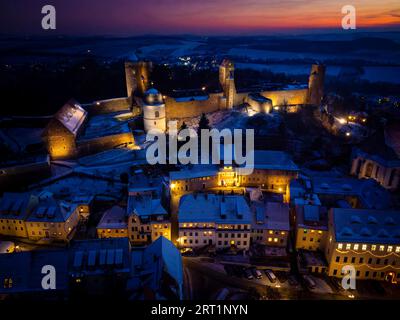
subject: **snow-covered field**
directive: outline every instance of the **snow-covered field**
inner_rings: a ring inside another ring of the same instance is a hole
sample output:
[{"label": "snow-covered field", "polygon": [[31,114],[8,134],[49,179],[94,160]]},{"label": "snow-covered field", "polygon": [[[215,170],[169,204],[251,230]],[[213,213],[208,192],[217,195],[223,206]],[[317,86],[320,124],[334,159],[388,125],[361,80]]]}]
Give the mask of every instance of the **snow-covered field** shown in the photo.
[{"label": "snow-covered field", "polygon": [[[236,63],[236,67],[244,69],[264,70],[268,70],[275,73],[285,73],[291,75],[308,75],[310,72],[310,65],[304,64],[293,65],[283,64],[271,64],[249,63]],[[400,67],[382,66],[368,66],[364,67],[363,66],[364,72],[360,77],[365,80],[373,82],[381,82],[400,83]],[[328,66],[326,72],[328,76],[338,76],[343,67],[339,66]]]}]

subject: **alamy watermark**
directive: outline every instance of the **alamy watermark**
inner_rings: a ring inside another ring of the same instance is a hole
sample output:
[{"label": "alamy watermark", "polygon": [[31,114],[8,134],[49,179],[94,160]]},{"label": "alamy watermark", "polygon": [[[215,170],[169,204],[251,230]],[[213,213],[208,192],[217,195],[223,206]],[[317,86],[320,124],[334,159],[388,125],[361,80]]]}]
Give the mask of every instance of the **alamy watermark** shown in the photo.
[{"label": "alamy watermark", "polygon": [[41,13],[45,15],[44,16],[42,19],[41,24],[43,29],[46,30],[55,30],[56,28],[56,10],[54,6],[52,5],[46,5],[42,7]]},{"label": "alamy watermark", "polygon": [[356,29],[356,8],[352,5],[346,5],[344,6],[343,6],[341,11],[344,15],[342,18],[342,27],[344,30],[348,30],[352,29],[352,30]]},{"label": "alamy watermark", "polygon": [[[248,175],[253,172],[254,162],[254,129],[233,129],[233,135],[232,130],[228,129],[219,130],[215,129],[200,129],[200,136],[195,130],[190,128],[184,129],[178,132],[177,125],[177,121],[168,121],[168,135],[159,130],[150,130],[147,134],[146,140],[153,143],[146,149],[146,158],[148,163],[153,165],[158,164],[181,164],[185,165],[190,164],[219,164],[222,162],[226,165],[231,165],[234,163],[240,167],[241,174]],[[185,142],[178,150],[178,141]]]}]

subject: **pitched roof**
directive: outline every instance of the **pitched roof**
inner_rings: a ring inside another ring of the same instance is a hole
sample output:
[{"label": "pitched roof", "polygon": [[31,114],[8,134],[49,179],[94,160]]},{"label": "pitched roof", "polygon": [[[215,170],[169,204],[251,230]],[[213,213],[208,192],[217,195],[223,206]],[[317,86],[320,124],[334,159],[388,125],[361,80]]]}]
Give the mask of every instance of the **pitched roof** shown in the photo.
[{"label": "pitched roof", "polygon": [[211,194],[200,194],[196,195],[192,194],[188,194],[183,196],[180,201],[178,218],[179,222],[205,222],[228,223],[251,224],[252,218],[251,211],[244,197],[236,195],[230,196],[226,196]]},{"label": "pitched roof", "polygon": [[58,120],[69,132],[75,136],[77,136],[78,132],[88,115],[87,111],[83,109],[79,103],[73,99],[71,99],[55,114],[54,119]]},{"label": "pitched roof", "polygon": [[[179,251],[173,243],[161,235],[159,238],[147,247],[144,251],[143,260],[145,268],[157,268],[162,269],[154,273],[155,275],[154,279],[156,283],[160,281],[160,278],[162,274],[162,270],[168,273],[177,283],[179,287],[180,293],[179,293],[182,298],[183,283],[183,272],[182,259],[181,255]],[[161,262],[155,263],[154,264],[155,258],[161,259]]]},{"label": "pitched roof", "polygon": [[331,212],[333,221],[335,236],[337,242],[354,242],[363,243],[386,244],[400,244],[400,211],[354,209],[340,208],[333,208]]},{"label": "pitched roof", "polygon": [[129,196],[128,201],[128,215],[132,214],[136,214],[139,216],[162,215],[166,215],[167,213],[161,203],[161,199],[152,199],[151,195],[140,195],[136,196]]}]

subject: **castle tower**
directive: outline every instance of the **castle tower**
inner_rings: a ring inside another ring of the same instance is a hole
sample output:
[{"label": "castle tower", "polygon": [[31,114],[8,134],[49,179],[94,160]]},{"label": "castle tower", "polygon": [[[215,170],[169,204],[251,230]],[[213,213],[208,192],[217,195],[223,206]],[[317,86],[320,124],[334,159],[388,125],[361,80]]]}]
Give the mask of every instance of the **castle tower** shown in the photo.
[{"label": "castle tower", "polygon": [[152,62],[142,61],[134,62],[126,61],[125,64],[125,69],[126,81],[127,93],[128,97],[132,96],[135,93],[141,96],[143,96],[145,92],[149,87],[150,81],[150,74],[152,67]]},{"label": "castle tower", "polygon": [[311,70],[310,77],[309,75],[308,96],[308,103],[314,105],[320,105],[322,99],[324,94],[324,86],[325,72],[326,68],[324,65],[314,64],[313,63]]},{"label": "castle tower", "polygon": [[157,130],[162,132],[166,132],[166,116],[165,105],[162,96],[157,89],[152,88],[147,90],[144,94],[143,103],[143,114],[144,128],[146,133],[150,130]]},{"label": "castle tower", "polygon": [[234,79],[234,65],[232,61],[225,59],[224,59],[219,68],[219,80],[224,93],[224,95],[226,99],[226,108],[233,108],[235,98],[236,94],[236,91]]}]

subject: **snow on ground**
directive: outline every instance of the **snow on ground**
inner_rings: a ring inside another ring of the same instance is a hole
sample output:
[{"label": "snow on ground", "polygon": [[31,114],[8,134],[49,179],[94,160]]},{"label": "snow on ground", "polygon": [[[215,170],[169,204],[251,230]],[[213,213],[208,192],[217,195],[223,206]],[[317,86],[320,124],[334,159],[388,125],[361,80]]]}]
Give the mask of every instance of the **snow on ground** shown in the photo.
[{"label": "snow on ground", "polygon": [[[220,130],[227,128],[231,130],[236,129],[254,129],[260,135],[266,135],[274,131],[276,131],[281,122],[281,118],[279,114],[275,113],[267,114],[255,113],[249,108],[243,107],[239,109],[215,111],[215,112],[206,114],[207,119],[208,117],[210,127]],[[188,125],[187,126],[197,131],[200,116],[184,122]]]}]

